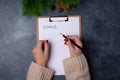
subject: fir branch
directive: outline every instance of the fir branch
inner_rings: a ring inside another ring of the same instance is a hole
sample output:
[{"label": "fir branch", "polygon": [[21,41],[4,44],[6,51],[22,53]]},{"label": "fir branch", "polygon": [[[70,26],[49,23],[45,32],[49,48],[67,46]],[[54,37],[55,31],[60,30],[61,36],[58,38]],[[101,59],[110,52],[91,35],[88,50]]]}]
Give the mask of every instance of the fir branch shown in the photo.
[{"label": "fir branch", "polygon": [[50,10],[52,6],[53,3],[51,2],[57,3],[58,2],[62,2],[62,8],[65,8],[63,9],[68,8],[69,8],[74,5],[78,5],[80,2],[80,0],[22,0],[22,10],[23,8],[22,14],[25,16],[29,15],[36,16],[39,14],[37,13],[42,13],[47,10]]}]

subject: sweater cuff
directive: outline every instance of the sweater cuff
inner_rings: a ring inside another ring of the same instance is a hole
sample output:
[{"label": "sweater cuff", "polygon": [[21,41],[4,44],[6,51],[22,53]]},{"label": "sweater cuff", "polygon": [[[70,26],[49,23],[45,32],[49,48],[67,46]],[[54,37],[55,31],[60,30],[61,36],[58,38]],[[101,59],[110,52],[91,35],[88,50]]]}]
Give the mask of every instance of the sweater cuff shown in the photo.
[{"label": "sweater cuff", "polygon": [[29,69],[27,76],[28,76],[27,79],[28,80],[51,80],[51,79],[53,75],[53,73],[54,71],[45,67],[43,67],[33,62],[32,62]]},{"label": "sweater cuff", "polygon": [[73,57],[68,58],[63,61],[65,72],[67,74],[69,74],[75,72],[79,72],[80,74],[81,75],[89,73],[87,61],[84,55],[85,54],[80,54],[79,56]]}]

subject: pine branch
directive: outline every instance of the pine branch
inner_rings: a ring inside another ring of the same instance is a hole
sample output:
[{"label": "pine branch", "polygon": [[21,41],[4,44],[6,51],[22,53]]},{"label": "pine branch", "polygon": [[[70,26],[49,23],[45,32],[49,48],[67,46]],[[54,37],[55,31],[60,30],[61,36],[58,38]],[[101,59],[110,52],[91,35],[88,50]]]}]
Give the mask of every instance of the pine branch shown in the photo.
[{"label": "pine branch", "polygon": [[67,8],[71,9],[69,8],[74,5],[78,5],[80,2],[80,0],[22,0],[23,12],[21,13],[25,16],[29,15],[36,16],[39,14],[37,13],[42,13],[47,10],[50,10],[51,9],[53,5],[52,6],[53,3],[51,2],[58,3],[56,2],[61,2],[62,4],[62,8],[65,9],[69,9]]}]

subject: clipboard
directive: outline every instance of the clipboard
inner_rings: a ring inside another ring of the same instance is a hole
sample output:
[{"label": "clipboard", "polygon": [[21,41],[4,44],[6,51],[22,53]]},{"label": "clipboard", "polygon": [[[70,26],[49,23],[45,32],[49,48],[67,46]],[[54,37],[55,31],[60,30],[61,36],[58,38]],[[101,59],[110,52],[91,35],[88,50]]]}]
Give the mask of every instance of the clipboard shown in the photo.
[{"label": "clipboard", "polygon": [[66,35],[78,35],[81,40],[82,40],[82,23],[81,16],[39,16],[37,17],[36,18],[36,29],[37,43],[40,40],[48,40],[50,44],[51,48],[50,53],[50,58],[48,62],[48,68],[55,70],[55,75],[65,75],[64,71],[63,62],[64,59],[70,57],[69,50],[67,46],[65,45],[64,44],[64,38],[59,34],[62,33]]}]

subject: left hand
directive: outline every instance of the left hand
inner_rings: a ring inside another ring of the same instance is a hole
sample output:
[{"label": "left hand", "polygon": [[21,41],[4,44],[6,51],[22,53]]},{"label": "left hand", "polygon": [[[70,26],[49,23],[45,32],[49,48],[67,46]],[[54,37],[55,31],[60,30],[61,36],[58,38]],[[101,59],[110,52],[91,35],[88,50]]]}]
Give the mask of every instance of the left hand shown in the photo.
[{"label": "left hand", "polygon": [[35,61],[35,62],[41,66],[45,67],[47,63],[49,56],[49,45],[48,40],[40,40],[32,51]]}]

